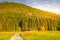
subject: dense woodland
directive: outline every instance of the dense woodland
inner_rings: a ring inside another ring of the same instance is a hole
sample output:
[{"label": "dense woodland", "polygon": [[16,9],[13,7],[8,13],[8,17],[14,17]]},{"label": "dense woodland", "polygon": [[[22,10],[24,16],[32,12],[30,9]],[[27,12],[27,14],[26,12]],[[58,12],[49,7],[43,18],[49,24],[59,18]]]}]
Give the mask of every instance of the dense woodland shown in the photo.
[{"label": "dense woodland", "polygon": [[0,3],[0,31],[11,31],[9,32],[16,31],[53,31],[60,30],[60,15],[53,13],[42,10],[33,8],[24,4],[11,2],[2,2],[4,3]]}]

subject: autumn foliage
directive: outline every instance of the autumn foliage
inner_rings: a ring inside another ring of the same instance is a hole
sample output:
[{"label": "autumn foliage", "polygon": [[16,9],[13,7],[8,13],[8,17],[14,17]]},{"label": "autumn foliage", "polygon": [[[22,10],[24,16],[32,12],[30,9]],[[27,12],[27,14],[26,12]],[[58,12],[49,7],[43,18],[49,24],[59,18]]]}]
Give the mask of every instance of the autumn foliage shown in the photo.
[{"label": "autumn foliage", "polygon": [[45,11],[33,8],[29,6],[27,6],[24,4],[11,2],[2,2],[4,3],[0,3],[1,4],[0,7],[0,31],[35,31],[33,30],[37,31],[35,30],[40,31],[48,31],[48,30],[52,31],[56,30],[60,30],[60,15],[55,14],[50,12]]}]

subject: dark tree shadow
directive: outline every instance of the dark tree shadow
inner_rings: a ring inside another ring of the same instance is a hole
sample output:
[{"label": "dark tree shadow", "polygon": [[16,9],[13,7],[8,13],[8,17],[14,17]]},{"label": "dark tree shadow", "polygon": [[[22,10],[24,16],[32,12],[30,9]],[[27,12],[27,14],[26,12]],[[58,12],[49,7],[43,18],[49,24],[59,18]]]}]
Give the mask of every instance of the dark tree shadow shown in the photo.
[{"label": "dark tree shadow", "polygon": [[57,27],[57,30],[60,31],[60,27]]},{"label": "dark tree shadow", "polygon": [[23,26],[22,21],[19,22],[19,26],[21,29],[22,32],[22,24]]}]

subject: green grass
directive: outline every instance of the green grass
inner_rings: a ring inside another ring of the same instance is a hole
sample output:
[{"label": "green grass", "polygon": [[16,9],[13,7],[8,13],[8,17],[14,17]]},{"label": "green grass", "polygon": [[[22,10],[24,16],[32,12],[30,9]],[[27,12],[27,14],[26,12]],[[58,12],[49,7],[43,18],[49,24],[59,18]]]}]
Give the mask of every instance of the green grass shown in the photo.
[{"label": "green grass", "polygon": [[60,32],[58,31],[41,31],[37,32],[0,32],[0,40],[10,40],[10,39],[12,36],[13,35],[17,33],[20,33],[22,36],[24,40],[60,40]]}]

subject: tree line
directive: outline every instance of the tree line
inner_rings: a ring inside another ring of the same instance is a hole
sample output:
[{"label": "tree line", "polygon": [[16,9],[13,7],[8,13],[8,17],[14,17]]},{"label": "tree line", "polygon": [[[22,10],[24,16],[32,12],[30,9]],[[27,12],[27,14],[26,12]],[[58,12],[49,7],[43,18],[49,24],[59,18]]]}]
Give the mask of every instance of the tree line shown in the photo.
[{"label": "tree line", "polygon": [[44,30],[47,31],[60,30],[60,20],[57,16],[57,18],[53,17],[55,18],[52,17],[46,18],[42,16],[36,17],[35,15],[31,15],[31,16],[21,13],[17,14],[18,13],[11,13],[7,14],[1,14],[0,17],[0,31],[35,31],[33,30],[38,31],[39,31],[43,30],[44,32]]}]

